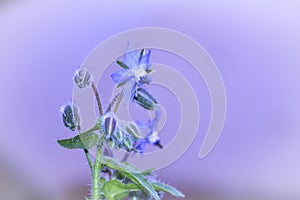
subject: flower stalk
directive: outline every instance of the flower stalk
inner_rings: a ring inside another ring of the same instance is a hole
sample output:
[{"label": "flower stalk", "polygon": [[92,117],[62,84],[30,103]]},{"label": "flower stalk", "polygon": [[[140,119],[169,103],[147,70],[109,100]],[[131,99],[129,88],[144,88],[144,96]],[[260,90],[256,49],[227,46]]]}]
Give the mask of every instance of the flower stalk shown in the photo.
[{"label": "flower stalk", "polygon": [[102,103],[101,102],[100,96],[96,87],[93,81],[91,85],[91,86],[95,96],[98,107],[100,117],[102,115],[103,115]]},{"label": "flower stalk", "polygon": [[92,171],[92,200],[99,200],[101,196],[102,192],[101,193],[101,188],[100,175],[102,167],[102,146],[98,145],[100,146],[97,146],[96,156],[95,159]]}]

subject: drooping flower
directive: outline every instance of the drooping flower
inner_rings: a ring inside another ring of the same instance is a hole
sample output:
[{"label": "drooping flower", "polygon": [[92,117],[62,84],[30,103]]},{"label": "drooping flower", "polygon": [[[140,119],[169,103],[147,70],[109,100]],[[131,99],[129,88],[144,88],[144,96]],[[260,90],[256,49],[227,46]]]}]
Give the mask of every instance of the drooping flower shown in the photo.
[{"label": "drooping flower", "polygon": [[142,125],[140,122],[139,125],[149,129],[149,131],[145,138],[140,139],[139,144],[138,144],[136,149],[141,153],[144,153],[144,150],[147,144],[149,144],[157,146],[160,148],[164,148],[163,147],[160,142],[160,139],[158,135],[158,124],[161,116],[161,112],[159,108],[158,106],[155,111],[155,117],[151,120],[146,125]]},{"label": "drooping flower", "polygon": [[60,110],[62,117],[63,122],[65,126],[66,127],[73,131],[75,131],[78,126],[79,126],[80,120],[79,114],[79,110],[76,106],[71,103],[66,103],[68,104],[63,105]]},{"label": "drooping flower", "polygon": [[125,102],[129,102],[133,97],[134,91],[139,87],[140,87],[145,84],[149,84],[151,82],[151,78],[149,74],[151,73],[151,71],[150,66],[151,68],[150,58],[151,50],[146,50],[142,49],[140,52],[137,50],[132,50],[129,44],[128,45],[127,50],[125,54],[124,55],[124,62],[118,61],[117,62],[123,69],[120,70],[110,75],[115,83],[119,86],[124,85],[124,100]]}]

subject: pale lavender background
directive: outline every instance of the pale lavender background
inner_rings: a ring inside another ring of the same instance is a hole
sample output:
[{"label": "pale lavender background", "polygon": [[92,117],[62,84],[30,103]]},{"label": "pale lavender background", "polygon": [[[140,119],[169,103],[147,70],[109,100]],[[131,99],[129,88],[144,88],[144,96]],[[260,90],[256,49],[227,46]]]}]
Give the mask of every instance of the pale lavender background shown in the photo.
[{"label": "pale lavender background", "polygon": [[[66,151],[56,144],[56,139],[71,136],[62,126],[58,111],[60,105],[71,98],[73,73],[85,57],[97,44],[114,34],[129,29],[147,26],[156,26],[174,29],[189,35],[205,47],[218,66],[224,80],[228,99],[228,112],[223,134],[213,152],[203,160],[198,160],[198,151],[208,125],[209,115],[209,98],[202,80],[187,72],[200,100],[202,118],[199,133],[191,148],[173,165],[159,172],[159,177],[177,186],[187,195],[187,199],[198,199],[206,195],[214,199],[300,199],[300,94],[299,90],[300,38],[300,3],[296,1],[225,1],[221,0],[211,1],[154,1],[49,1],[0,1],[0,64],[1,68],[0,89],[0,118],[1,122],[0,147],[0,198],[6,200],[9,192],[16,194],[16,189],[9,190],[9,186],[32,188],[34,193],[50,193],[50,199],[77,199],[73,197],[65,197],[68,193],[89,183],[88,170],[83,153],[79,151]],[[165,62],[181,70],[172,59],[166,56]],[[15,199],[25,199],[24,195]]]}]

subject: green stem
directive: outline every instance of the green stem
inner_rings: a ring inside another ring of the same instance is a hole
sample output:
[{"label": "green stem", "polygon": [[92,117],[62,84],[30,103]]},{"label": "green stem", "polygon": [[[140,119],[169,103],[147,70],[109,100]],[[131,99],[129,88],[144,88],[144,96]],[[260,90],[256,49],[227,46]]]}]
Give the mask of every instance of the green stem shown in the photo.
[{"label": "green stem", "polygon": [[117,102],[116,103],[113,111],[116,113],[122,100],[123,96],[123,89],[119,95],[118,94]]},{"label": "green stem", "polygon": [[80,133],[79,135],[87,134],[100,129],[100,126],[98,121],[95,126],[85,131]]},{"label": "green stem", "polygon": [[94,93],[97,103],[99,111],[100,116],[103,115],[102,103],[101,102],[100,96],[96,87],[94,83],[93,82],[91,86],[92,88]]},{"label": "green stem", "polygon": [[[91,172],[92,174],[93,170],[93,163],[89,153],[88,149],[84,149],[84,152],[88,162]],[[95,131],[93,130],[96,129],[96,131],[99,127],[97,123],[96,125],[89,130],[85,132]],[[77,125],[77,129],[80,135],[81,127],[80,125],[79,125]]]},{"label": "green stem", "polygon": [[85,154],[90,168],[92,175],[93,173],[93,163],[90,155],[88,150],[86,149],[84,149]]},{"label": "green stem", "polygon": [[97,146],[96,158],[95,159],[93,168],[92,173],[92,180],[93,178],[92,185],[92,200],[99,200],[101,196],[101,190],[100,192],[101,187],[100,180],[100,176],[102,165],[102,145],[98,145],[100,146]]}]

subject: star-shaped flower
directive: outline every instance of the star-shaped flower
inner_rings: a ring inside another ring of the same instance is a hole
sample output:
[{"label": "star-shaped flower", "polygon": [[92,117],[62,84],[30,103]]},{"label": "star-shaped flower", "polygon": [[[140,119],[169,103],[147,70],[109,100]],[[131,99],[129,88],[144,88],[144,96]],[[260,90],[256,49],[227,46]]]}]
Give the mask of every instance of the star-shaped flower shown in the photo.
[{"label": "star-shaped flower", "polygon": [[150,130],[146,136],[145,138],[140,139],[140,141],[136,149],[141,153],[144,153],[144,150],[146,146],[146,144],[149,144],[157,146],[160,148],[164,148],[163,147],[160,142],[160,139],[158,135],[158,124],[161,116],[161,112],[159,108],[158,106],[157,109],[155,111],[155,117],[151,120],[149,121],[147,125],[142,125],[140,122],[139,125],[144,128],[148,128]]},{"label": "star-shaped flower", "polygon": [[111,75],[111,76],[113,80],[118,86],[116,87],[123,86],[124,100],[126,102],[128,102],[132,100],[135,90],[145,84],[149,84],[151,82],[151,78],[149,74],[153,71],[149,68],[151,67],[150,58],[151,50],[146,50],[142,49],[140,52],[137,50],[132,50],[129,44],[128,45],[127,50],[125,54],[124,55],[124,62],[118,61],[117,62],[123,69],[120,70],[112,74]]}]

